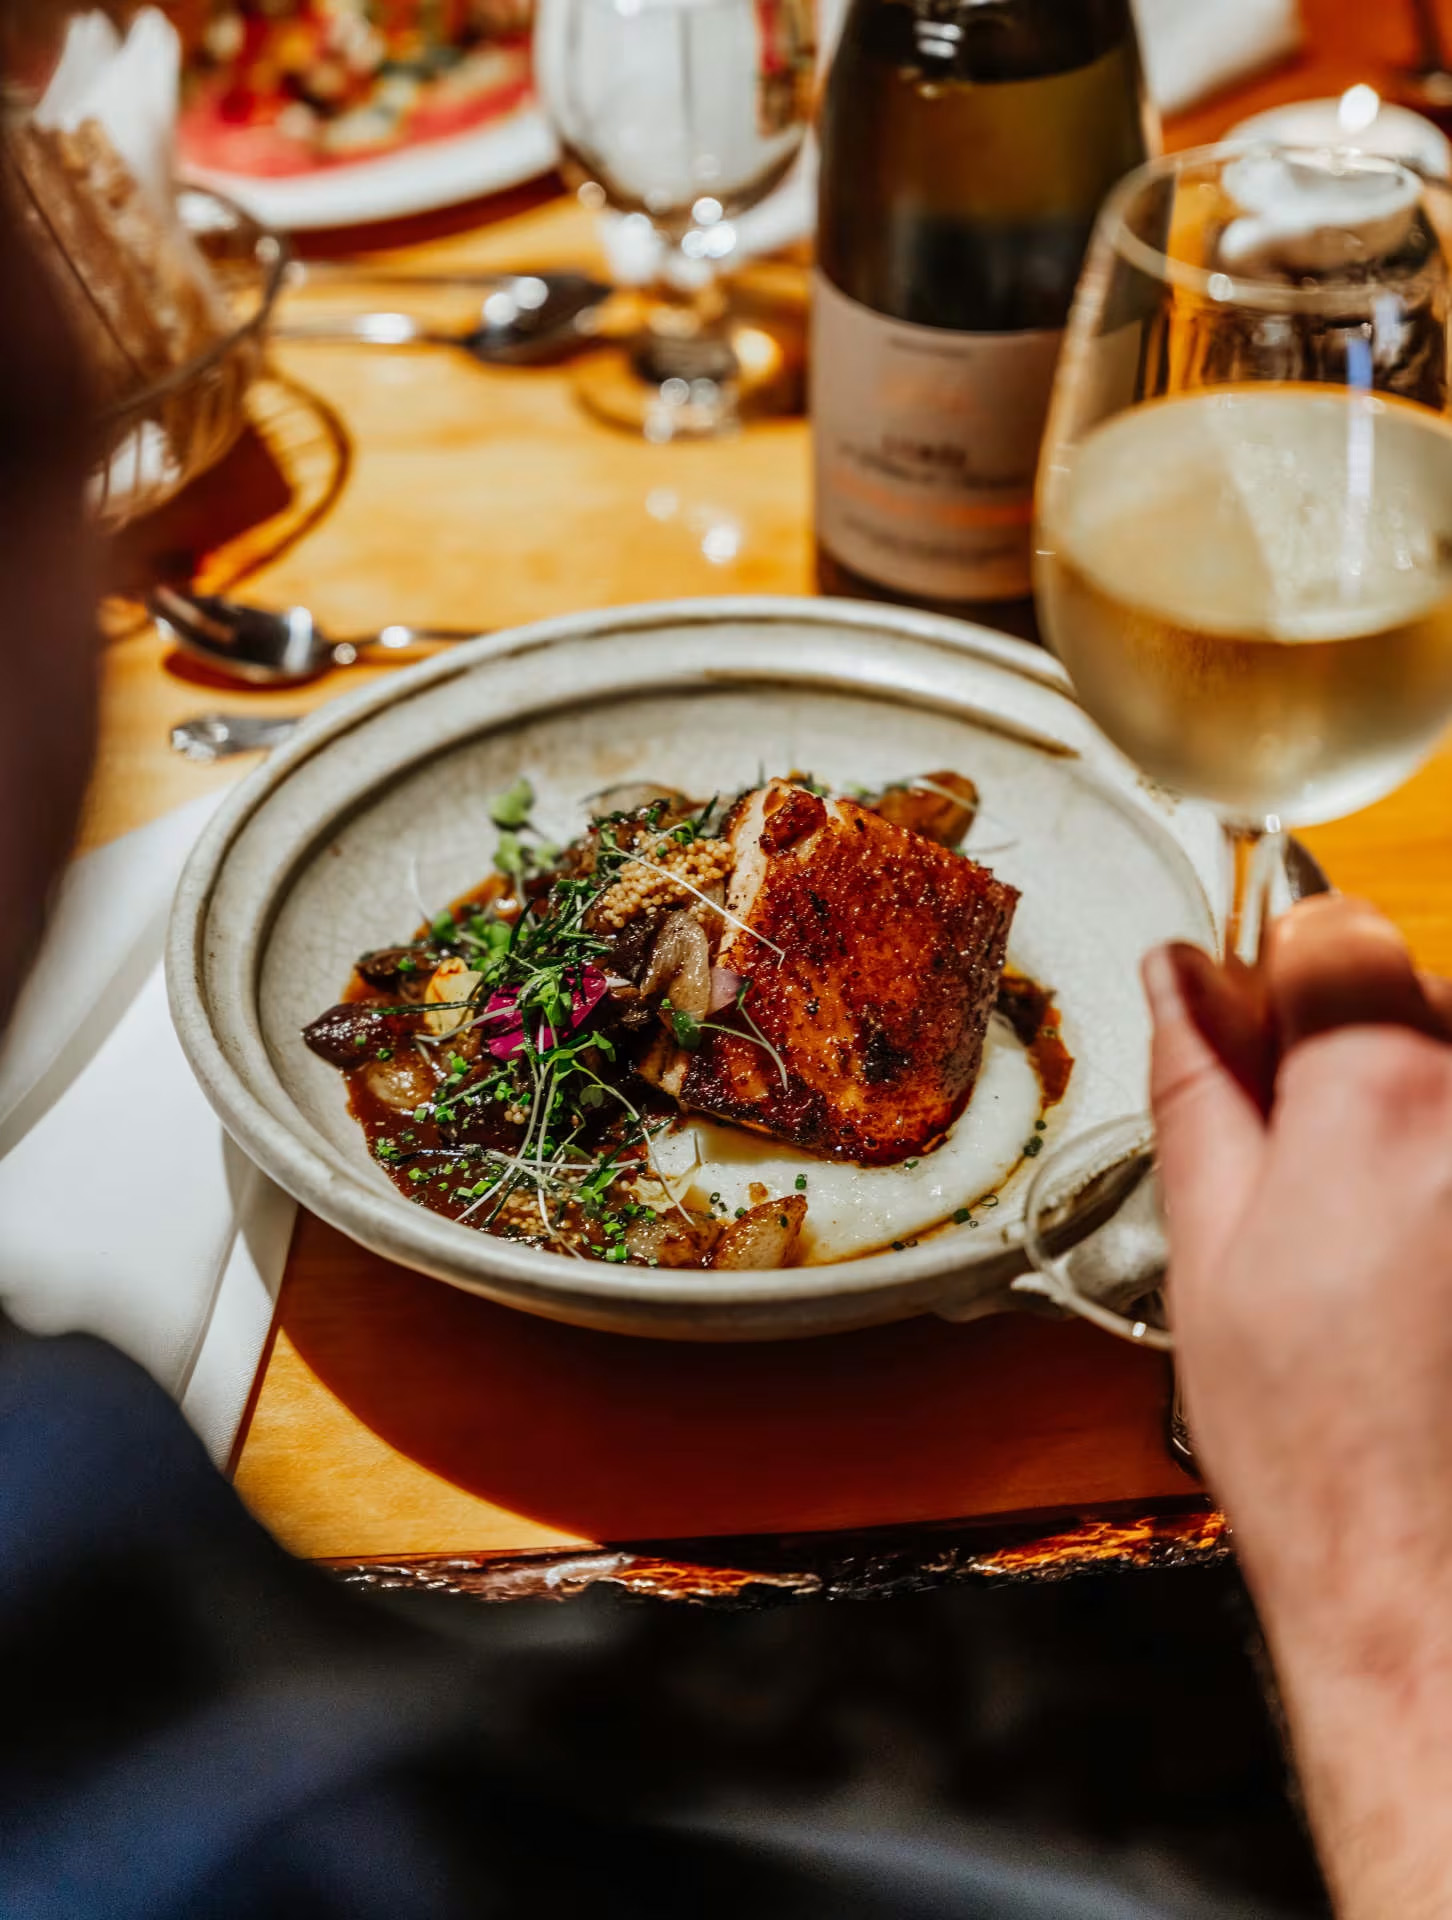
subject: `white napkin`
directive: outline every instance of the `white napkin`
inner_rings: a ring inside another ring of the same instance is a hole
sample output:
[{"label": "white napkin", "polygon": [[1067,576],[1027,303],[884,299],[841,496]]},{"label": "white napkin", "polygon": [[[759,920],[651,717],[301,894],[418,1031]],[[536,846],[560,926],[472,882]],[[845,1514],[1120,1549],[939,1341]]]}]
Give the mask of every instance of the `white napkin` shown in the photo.
[{"label": "white napkin", "polygon": [[[70,21],[59,62],[32,116],[37,127],[70,132],[89,120],[98,123],[140,189],[157,221],[170,230],[171,248],[188,256],[191,274],[211,304],[217,333],[228,325],[228,308],[213,286],[208,266],[188,235],[178,214],[173,183],[176,123],[180,96],[181,50],[177,31],[155,7],[138,12],[123,37],[102,12],[79,14]],[[97,476],[91,488],[93,501],[105,500],[114,519],[125,501],[175,483],[180,472],[178,451],[162,428],[148,419],[112,449],[107,473]]]},{"label": "white napkin", "polygon": [[158,211],[169,211],[172,197],[172,167],[181,64],[180,43],[175,29],[160,11],[149,7],[136,16],[124,39],[105,16],[97,12],[77,16],[70,23],[62,55],[33,118],[43,127],[72,130],[89,118],[98,121],[138,184],[147,192]]},{"label": "white napkin", "polygon": [[87,1330],[111,1341],[144,1366],[177,1401],[220,1465],[229,1452],[263,1348],[290,1238],[295,1206],[231,1144],[190,1074],[170,1022],[160,961],[166,919],[180,870],[217,797],[210,796],[75,862],[63,886],[47,939],[0,1057],[0,1300],[15,1322],[37,1333]]},{"label": "white napkin", "polygon": [[1293,51],[1302,40],[1298,0],[1134,0],[1149,91],[1161,113],[1176,113]]}]

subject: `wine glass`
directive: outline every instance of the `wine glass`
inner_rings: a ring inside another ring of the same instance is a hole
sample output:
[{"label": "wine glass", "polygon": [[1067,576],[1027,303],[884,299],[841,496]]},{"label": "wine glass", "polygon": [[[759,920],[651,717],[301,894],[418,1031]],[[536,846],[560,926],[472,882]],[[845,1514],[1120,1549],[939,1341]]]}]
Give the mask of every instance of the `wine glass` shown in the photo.
[{"label": "wine glass", "polygon": [[729,432],[737,423],[743,364],[728,321],[717,272],[735,245],[734,221],[781,182],[801,148],[809,113],[815,43],[810,0],[538,0],[534,41],[536,90],[561,144],[564,172],[588,205],[608,205],[653,229],[659,264],[644,325],[622,355],[598,355],[581,370],[581,397],[601,416],[656,441]]},{"label": "wine glass", "polygon": [[[1282,831],[1356,811],[1402,783],[1434,747],[1452,713],[1452,430],[1447,421],[1450,208],[1445,190],[1394,161],[1358,153],[1236,146],[1204,149],[1154,161],[1123,180],[1102,209],[1066,333],[1043,443],[1036,502],[1035,585],[1041,621],[1087,712],[1153,782],[1215,808],[1234,856],[1225,949],[1254,967]],[[1101,1196],[1152,1152],[1146,1121],[1128,1119],[1046,1157],[1028,1197],[1028,1246],[1039,1288],[1079,1312],[1087,1294],[1102,1325],[1116,1211]],[[1155,1332],[1147,1316],[1111,1315],[1116,1330],[1143,1341]],[[1141,1242],[1136,1259],[1142,1282],[1154,1279]]]}]

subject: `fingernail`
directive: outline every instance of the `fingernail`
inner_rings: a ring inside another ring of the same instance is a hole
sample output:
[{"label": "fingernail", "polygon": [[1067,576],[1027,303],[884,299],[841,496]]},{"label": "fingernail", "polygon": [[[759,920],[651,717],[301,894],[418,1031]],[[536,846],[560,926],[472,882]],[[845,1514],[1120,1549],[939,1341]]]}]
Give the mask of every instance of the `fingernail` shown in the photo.
[{"label": "fingernail", "polygon": [[1167,944],[1151,949],[1145,956],[1141,965],[1142,980],[1152,1016],[1157,1024],[1163,1024],[1186,1018],[1187,1012],[1180,955],[1185,949],[1177,944]]}]

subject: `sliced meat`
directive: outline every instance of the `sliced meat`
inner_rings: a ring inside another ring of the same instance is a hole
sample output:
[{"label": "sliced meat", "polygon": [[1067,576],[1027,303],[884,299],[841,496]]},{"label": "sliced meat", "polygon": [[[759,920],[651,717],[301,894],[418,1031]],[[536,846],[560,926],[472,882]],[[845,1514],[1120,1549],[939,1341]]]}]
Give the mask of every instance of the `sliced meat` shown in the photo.
[{"label": "sliced meat", "polygon": [[412,1001],[420,999],[429,980],[443,957],[442,953],[426,946],[413,945],[377,950],[363,955],[355,963],[356,971],[366,983],[380,991],[397,994]]},{"label": "sliced meat", "polygon": [[607,970],[637,986],[651,961],[657,936],[667,916],[665,912],[648,910],[633,917],[611,940],[608,950],[601,963]]},{"label": "sliced meat", "polygon": [[933,1146],[966,1105],[978,1071],[987,1022],[994,1005],[1018,892],[977,864],[846,799],[826,799],[780,780],[744,796],[726,824],[737,854],[726,907],[750,932],[729,925],[716,964],[742,976],[744,1007],[719,1014],[686,1059],[656,1057],[647,1076],[691,1107],[825,1154],[875,1165],[895,1162]]}]

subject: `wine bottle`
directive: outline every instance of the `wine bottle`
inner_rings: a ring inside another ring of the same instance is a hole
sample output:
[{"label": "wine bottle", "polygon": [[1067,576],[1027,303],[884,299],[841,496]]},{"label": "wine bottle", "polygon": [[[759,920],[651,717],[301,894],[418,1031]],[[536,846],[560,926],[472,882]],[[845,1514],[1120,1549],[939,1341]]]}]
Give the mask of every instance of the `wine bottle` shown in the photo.
[{"label": "wine bottle", "polygon": [[1111,184],[1146,157],[1157,139],[1144,96],[1130,0],[852,0],[825,90],[820,126],[819,225],[811,336],[818,579],[822,591],[903,601],[1034,634],[1028,569],[1033,479],[1058,344],[1096,212]]}]

